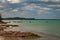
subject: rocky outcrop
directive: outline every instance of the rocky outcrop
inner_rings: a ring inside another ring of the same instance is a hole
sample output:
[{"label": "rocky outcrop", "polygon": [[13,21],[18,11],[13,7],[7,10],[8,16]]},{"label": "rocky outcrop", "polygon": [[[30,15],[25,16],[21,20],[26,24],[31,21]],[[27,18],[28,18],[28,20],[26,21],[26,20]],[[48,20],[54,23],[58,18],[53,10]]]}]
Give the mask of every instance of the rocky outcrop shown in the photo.
[{"label": "rocky outcrop", "polygon": [[0,34],[0,36],[12,36],[21,37],[32,36],[32,35],[39,36],[35,34],[30,32],[26,32],[14,31],[1,31]]}]

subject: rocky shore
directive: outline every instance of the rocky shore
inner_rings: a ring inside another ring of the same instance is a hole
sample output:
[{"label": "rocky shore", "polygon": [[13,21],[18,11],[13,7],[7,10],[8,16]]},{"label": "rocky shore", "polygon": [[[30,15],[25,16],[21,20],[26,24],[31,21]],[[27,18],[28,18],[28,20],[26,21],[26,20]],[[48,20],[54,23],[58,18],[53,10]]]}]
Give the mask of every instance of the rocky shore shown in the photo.
[{"label": "rocky shore", "polygon": [[13,37],[11,36],[12,37],[5,36],[7,37],[3,36],[0,36],[0,40],[60,40],[60,38],[59,38],[55,36],[55,37],[52,35],[50,35],[42,33],[32,32],[39,35],[39,36],[43,36],[39,38],[30,38],[26,37],[28,38],[18,37]]}]

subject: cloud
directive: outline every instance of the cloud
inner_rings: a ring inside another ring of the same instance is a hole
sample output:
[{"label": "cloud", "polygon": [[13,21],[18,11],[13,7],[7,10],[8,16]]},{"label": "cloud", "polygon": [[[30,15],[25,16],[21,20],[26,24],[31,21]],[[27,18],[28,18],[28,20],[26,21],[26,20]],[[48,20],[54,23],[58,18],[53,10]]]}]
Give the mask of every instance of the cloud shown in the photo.
[{"label": "cloud", "polygon": [[41,1],[48,2],[50,0],[39,0]]},{"label": "cloud", "polygon": [[48,5],[47,7],[54,9],[60,9],[60,5],[59,4],[57,5]]},{"label": "cloud", "polygon": [[[60,2],[59,4],[60,1],[58,0],[2,0],[4,1],[0,0],[0,12],[6,13],[2,16],[4,17],[12,17],[16,16],[21,17],[26,17],[39,18],[56,18],[58,16],[54,16],[55,14],[59,12],[60,14],[59,8],[60,10]],[[7,14],[8,15],[6,15],[6,14]],[[4,16],[4,15],[5,15],[5,16]]]},{"label": "cloud", "polygon": [[0,0],[0,2],[5,3],[7,2],[12,3],[19,3],[23,1],[21,0]]},{"label": "cloud", "polygon": [[5,0],[0,0],[0,2],[5,3],[7,1]]},{"label": "cloud", "polygon": [[51,10],[51,8],[44,7],[40,6],[38,6],[35,4],[31,4],[29,5],[28,5],[24,7],[21,8],[24,10]]},{"label": "cloud", "polygon": [[18,9],[13,9],[12,11],[14,12],[18,12]]},{"label": "cloud", "polygon": [[49,2],[49,1],[52,2],[60,2],[60,0],[38,0],[38,1]]},{"label": "cloud", "polygon": [[0,4],[0,8],[3,8],[2,4],[1,6]]},{"label": "cloud", "polygon": [[35,4],[31,4],[29,5],[28,5],[24,7],[20,8],[24,11],[27,11],[28,13],[28,11],[33,13],[36,12],[38,14],[47,13],[51,13],[48,11],[53,9],[45,7],[38,6]]},{"label": "cloud", "polygon": [[60,0],[52,0],[50,1],[56,2],[60,2]]},{"label": "cloud", "polygon": [[21,0],[6,0],[10,3],[17,3],[21,2]]},{"label": "cloud", "polygon": [[48,5],[48,7],[60,7],[60,5]]}]

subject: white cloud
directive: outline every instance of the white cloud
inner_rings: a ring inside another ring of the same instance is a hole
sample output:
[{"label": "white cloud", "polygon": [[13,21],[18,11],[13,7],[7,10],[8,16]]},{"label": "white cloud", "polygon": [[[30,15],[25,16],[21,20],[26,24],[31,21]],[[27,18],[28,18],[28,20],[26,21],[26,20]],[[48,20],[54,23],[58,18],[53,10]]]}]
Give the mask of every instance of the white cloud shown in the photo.
[{"label": "white cloud", "polygon": [[52,10],[52,8],[42,7],[39,9],[44,10]]},{"label": "white cloud", "polygon": [[7,1],[5,0],[0,0],[0,2],[5,3]]},{"label": "white cloud", "polygon": [[28,5],[24,7],[22,7],[22,10],[27,11],[29,10],[30,12],[34,12],[32,11],[37,12],[38,15],[44,13],[51,13],[48,11],[53,9],[51,8],[50,8],[38,6],[34,4],[29,4],[31,5]]},{"label": "white cloud", "polygon": [[60,2],[60,0],[52,0],[50,1],[56,2]]},{"label": "white cloud", "polygon": [[23,1],[21,0],[0,0],[0,2],[5,3],[9,3],[7,2],[12,3],[19,3]]},{"label": "white cloud", "polygon": [[37,12],[38,16],[40,14],[49,14],[50,13],[49,10],[53,10],[51,8],[43,7],[41,7]]},{"label": "white cloud", "polygon": [[[37,6],[37,4],[35,4],[34,3],[32,4],[30,3],[30,4],[25,2],[25,3],[22,3],[22,4],[17,4],[17,5],[23,6],[23,7],[19,7],[14,4],[13,4],[14,6],[11,6],[11,4],[8,3],[19,3],[22,2],[23,0],[3,0],[3,1],[1,0],[4,4],[0,5],[0,8],[2,8],[3,7],[4,9],[6,9],[6,10],[2,10],[6,12],[4,15],[5,15],[5,17],[13,17],[13,16],[19,16],[19,17],[34,17],[32,15],[37,15],[35,17],[38,16],[38,17],[41,17],[39,15],[41,15],[41,14],[46,14],[46,13],[49,14],[49,13],[53,13],[50,10],[52,10],[54,7],[60,7],[60,5],[54,5],[54,4],[46,5],[46,4],[43,5],[43,4],[40,3],[41,5],[40,6]],[[44,2],[52,1],[52,2],[59,2],[59,0],[39,0],[39,1],[44,1]],[[16,6],[16,8],[13,9],[14,6]],[[12,14],[16,14],[16,15],[12,15]],[[44,7],[44,5],[46,6]],[[7,3],[5,4],[5,3]],[[49,8],[49,7],[51,7]],[[6,11],[6,10],[8,10]],[[12,13],[10,14],[10,13]],[[8,14],[6,15],[6,14]],[[38,1],[38,0],[37,0]],[[5,2],[5,3],[4,3]],[[29,5],[28,4],[29,4]],[[49,12],[50,11],[50,12]],[[17,14],[16,13],[17,13]],[[10,15],[10,16],[9,16]],[[12,16],[11,15],[12,15]]]},{"label": "white cloud", "polygon": [[24,7],[21,8],[24,10],[51,10],[53,8],[42,7],[43,6],[38,6],[34,4],[29,4],[31,5],[28,5]]},{"label": "white cloud", "polygon": [[37,13],[38,15],[43,14],[49,14],[52,13],[46,10],[39,10]]},{"label": "white cloud", "polygon": [[40,1],[48,2],[50,0],[42,0]]},{"label": "white cloud", "polygon": [[29,5],[28,5],[24,7],[23,6],[23,10],[34,10],[35,8],[39,8],[39,6],[34,5],[36,4],[31,4]]},{"label": "white cloud", "polygon": [[60,2],[60,0],[36,0],[38,1],[49,2],[47,1],[56,2]]},{"label": "white cloud", "polygon": [[48,7],[60,7],[60,5],[56,4],[58,5],[48,5]]},{"label": "white cloud", "polygon": [[18,9],[13,9],[12,12],[18,12]]},{"label": "white cloud", "polygon": [[13,3],[18,3],[22,1],[20,0],[7,0],[8,2]]}]

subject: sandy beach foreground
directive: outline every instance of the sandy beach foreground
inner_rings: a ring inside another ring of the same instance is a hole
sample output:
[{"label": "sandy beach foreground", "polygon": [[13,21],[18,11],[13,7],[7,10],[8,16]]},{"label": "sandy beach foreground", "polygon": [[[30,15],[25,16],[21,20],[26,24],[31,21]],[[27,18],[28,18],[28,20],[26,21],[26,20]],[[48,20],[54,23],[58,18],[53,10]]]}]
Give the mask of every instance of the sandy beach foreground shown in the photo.
[{"label": "sandy beach foreground", "polygon": [[31,38],[32,39],[27,38],[15,37],[6,37],[0,36],[0,40],[60,40],[60,37],[51,35],[46,34],[42,33],[32,32],[39,35],[43,37],[39,38],[33,38],[35,39]]}]

